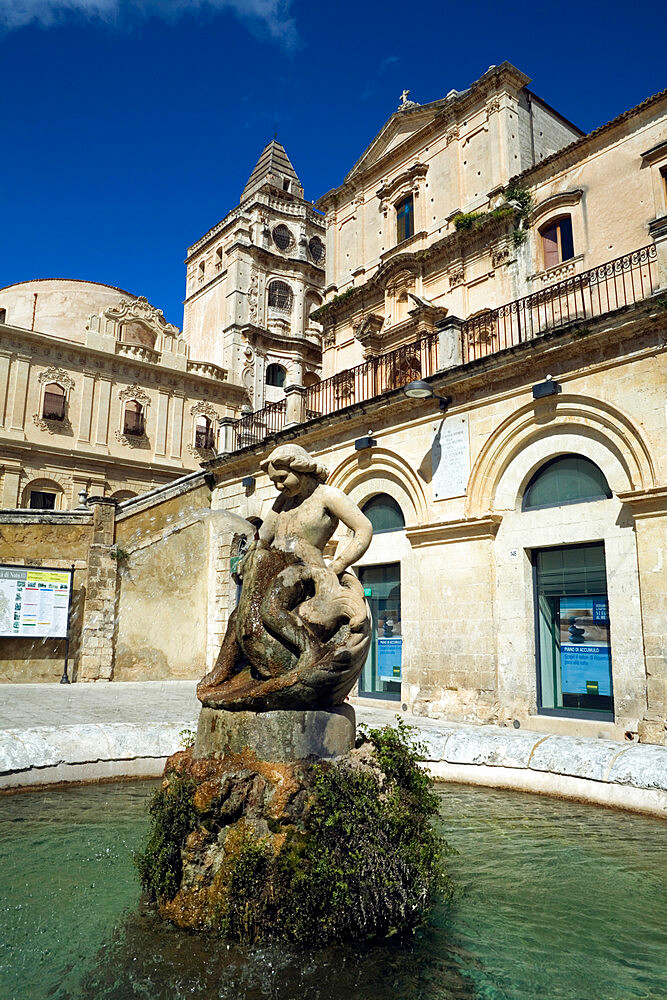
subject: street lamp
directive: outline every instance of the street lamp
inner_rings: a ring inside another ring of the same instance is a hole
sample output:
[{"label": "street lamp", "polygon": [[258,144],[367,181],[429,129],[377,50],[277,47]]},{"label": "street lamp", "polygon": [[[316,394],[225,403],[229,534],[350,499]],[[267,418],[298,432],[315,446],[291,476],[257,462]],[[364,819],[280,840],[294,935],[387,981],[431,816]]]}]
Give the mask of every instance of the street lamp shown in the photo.
[{"label": "street lamp", "polygon": [[431,386],[426,382],[422,380],[417,380],[410,382],[403,386],[403,392],[409,398],[418,399],[433,398],[438,399],[440,410],[445,411],[453,399],[448,396],[441,396],[434,392]]}]

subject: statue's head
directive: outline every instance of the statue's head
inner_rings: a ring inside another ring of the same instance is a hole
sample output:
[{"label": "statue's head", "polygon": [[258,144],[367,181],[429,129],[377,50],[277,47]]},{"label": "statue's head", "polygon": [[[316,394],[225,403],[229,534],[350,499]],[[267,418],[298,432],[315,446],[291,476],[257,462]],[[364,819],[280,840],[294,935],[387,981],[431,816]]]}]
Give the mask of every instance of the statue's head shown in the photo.
[{"label": "statue's head", "polygon": [[314,459],[300,446],[293,444],[286,444],[278,447],[271,452],[267,459],[260,463],[261,468],[268,474],[278,490],[292,497],[301,491],[305,479],[314,479],[320,482],[325,482],[328,477],[328,470]]}]

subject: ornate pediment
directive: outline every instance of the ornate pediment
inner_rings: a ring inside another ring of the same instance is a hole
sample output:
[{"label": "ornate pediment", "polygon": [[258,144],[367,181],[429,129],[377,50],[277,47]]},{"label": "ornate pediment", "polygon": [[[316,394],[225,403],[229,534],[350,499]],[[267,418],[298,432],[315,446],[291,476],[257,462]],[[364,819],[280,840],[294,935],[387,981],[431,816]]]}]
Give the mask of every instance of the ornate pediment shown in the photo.
[{"label": "ornate pediment", "polygon": [[151,305],[143,295],[134,300],[121,299],[117,306],[110,306],[102,312],[104,316],[119,323],[140,322],[149,327],[153,328],[160,333],[168,332],[178,336],[180,332],[177,327],[166,322],[162,311]]},{"label": "ornate pediment", "polygon": [[38,375],[38,382],[42,384],[56,382],[68,393],[74,386],[74,382],[66,370],[52,366],[47,368]]},{"label": "ornate pediment", "polygon": [[387,153],[401,144],[431,122],[437,113],[447,102],[447,98],[424,105],[420,105],[403,110],[397,111],[392,115],[345,178],[345,182],[352,179],[378,161]]},{"label": "ornate pediment", "polygon": [[382,207],[386,204],[393,201],[400,196],[412,192],[417,193],[419,188],[419,181],[426,176],[428,165],[417,161],[399,175],[384,183],[376,193]]},{"label": "ornate pediment", "polygon": [[151,401],[149,395],[138,385],[135,384],[127,387],[118,393],[118,398],[123,402],[132,400],[137,402],[144,406],[149,406]]}]

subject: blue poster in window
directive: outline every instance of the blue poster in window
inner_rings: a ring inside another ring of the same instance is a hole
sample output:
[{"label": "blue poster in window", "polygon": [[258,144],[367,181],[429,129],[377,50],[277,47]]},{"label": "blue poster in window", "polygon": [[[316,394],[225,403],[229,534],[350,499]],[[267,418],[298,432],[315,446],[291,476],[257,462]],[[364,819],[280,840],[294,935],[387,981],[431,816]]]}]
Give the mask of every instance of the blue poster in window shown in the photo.
[{"label": "blue poster in window", "polygon": [[605,595],[561,597],[560,604],[561,689],[564,693],[581,694],[611,695],[611,663],[609,633],[608,603]]},{"label": "blue poster in window", "polygon": [[378,675],[381,680],[390,681],[398,681],[402,679],[401,665],[402,665],[402,637],[378,637],[377,641],[378,645]]},{"label": "blue poster in window", "polygon": [[609,647],[573,644],[561,647],[561,678],[563,693],[611,695],[610,660]]}]

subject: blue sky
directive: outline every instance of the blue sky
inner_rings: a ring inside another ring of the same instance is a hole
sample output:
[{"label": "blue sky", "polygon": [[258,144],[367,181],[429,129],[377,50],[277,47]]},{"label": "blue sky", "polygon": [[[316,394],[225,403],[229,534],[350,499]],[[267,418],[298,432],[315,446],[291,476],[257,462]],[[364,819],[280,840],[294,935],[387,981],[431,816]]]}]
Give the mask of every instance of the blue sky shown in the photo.
[{"label": "blue sky", "polygon": [[627,4],[584,1],[557,5],[467,3],[332,0],[327,4],[303,0],[0,0],[0,219],[0,286],[36,277],[73,277],[105,282],[148,297],[171,321],[181,325],[185,250],[233,207],[261,150],[276,129],[311,200],[337,184],[396,107],[404,86],[420,104],[442,97],[452,88],[463,89],[492,65],[508,59],[532,78],[532,89],[587,132],[667,86],[659,51],[666,26],[663,4],[652,6],[652,45],[647,38],[647,18],[631,16]]}]

